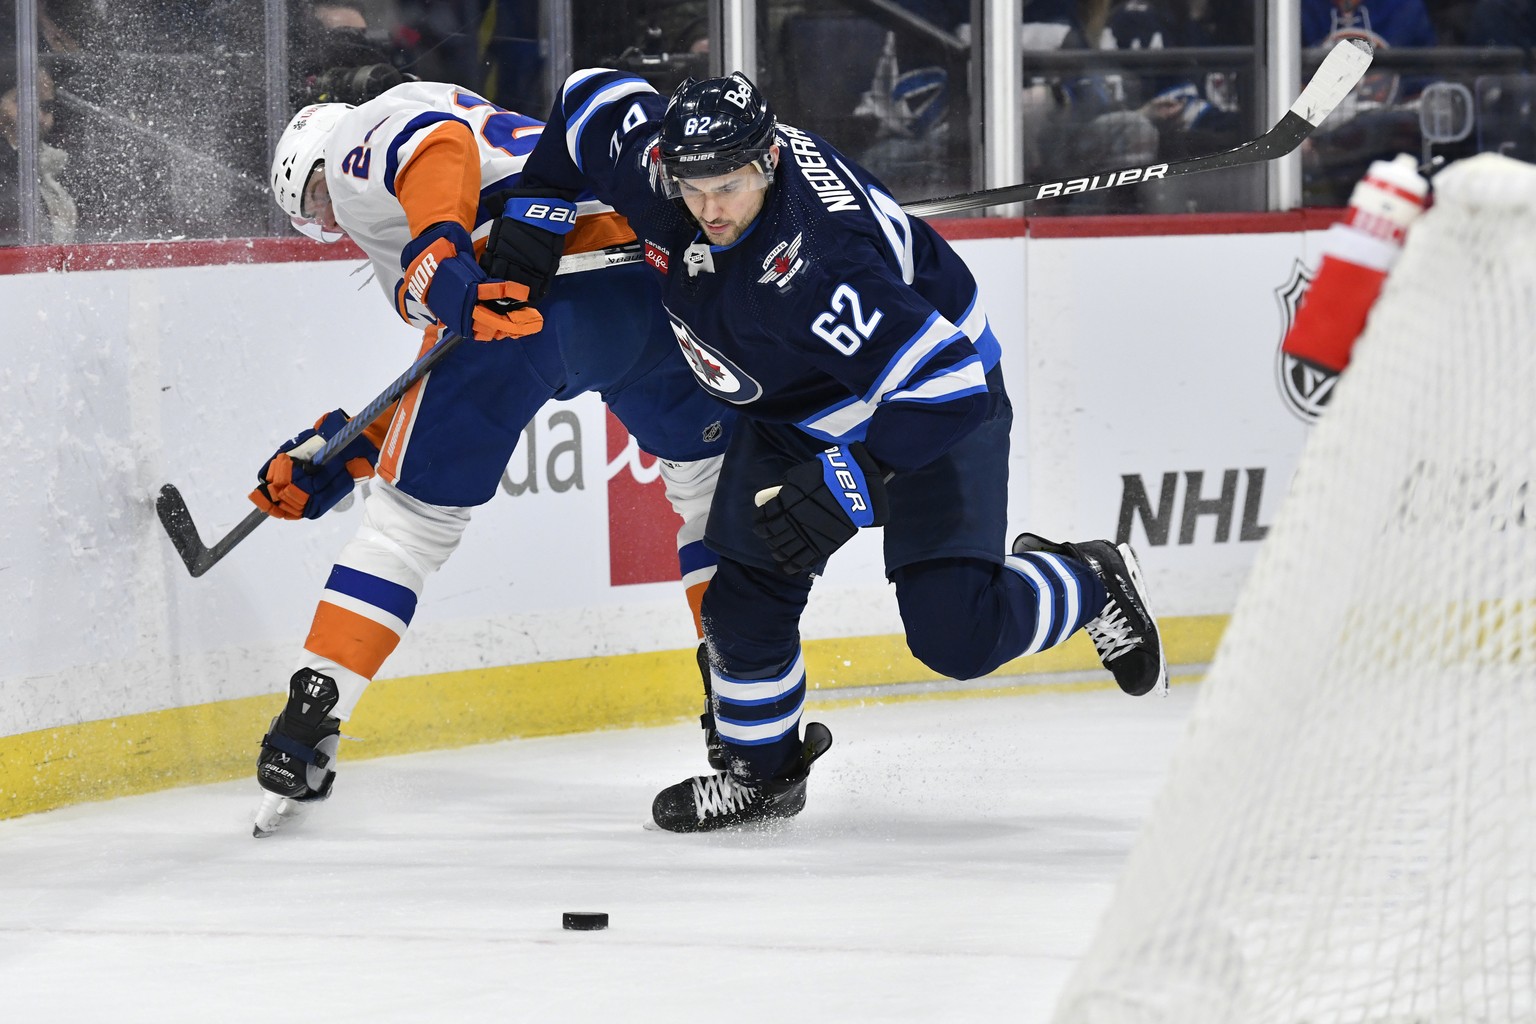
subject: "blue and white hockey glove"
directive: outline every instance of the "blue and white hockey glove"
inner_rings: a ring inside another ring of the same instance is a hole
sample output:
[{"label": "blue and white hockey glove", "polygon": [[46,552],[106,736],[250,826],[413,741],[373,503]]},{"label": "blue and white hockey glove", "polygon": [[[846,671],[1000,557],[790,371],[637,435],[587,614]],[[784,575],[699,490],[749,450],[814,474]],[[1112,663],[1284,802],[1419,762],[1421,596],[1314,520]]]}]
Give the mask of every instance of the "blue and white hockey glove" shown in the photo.
[{"label": "blue and white hockey glove", "polygon": [[337,409],[320,418],[313,429],[305,430],[282,444],[274,455],[258,471],[259,485],[249,496],[253,503],[271,516],[290,520],[317,519],[352,492],[356,480],[373,477],[380,450],[365,436],[360,436],[321,465],[310,461],[329,439],[337,435],[350,419],[345,411]]},{"label": "blue and white hockey glove", "polygon": [[883,472],[861,442],[830,447],[813,459],[790,468],[781,485],[757,493],[753,532],[765,541],[785,574],[800,574],[820,564],[864,527],[882,526],[890,515]]},{"label": "blue and white hockey glove", "polygon": [[413,239],[400,253],[404,276],[396,287],[396,309],[405,310],[402,291],[427,307],[447,329],[464,337],[484,341],[527,336],[542,329],[542,314],[527,305],[529,291],[522,283],[490,279],[475,260],[473,244],[465,227],[450,221],[434,224]]},{"label": "blue and white hockey glove", "polygon": [[502,213],[493,224],[480,264],[490,277],[516,282],[528,287],[528,301],[537,302],[547,294],[563,253],[566,234],[575,226],[577,213],[575,204],[559,196],[535,194],[527,190],[510,190],[497,195],[505,200]]}]

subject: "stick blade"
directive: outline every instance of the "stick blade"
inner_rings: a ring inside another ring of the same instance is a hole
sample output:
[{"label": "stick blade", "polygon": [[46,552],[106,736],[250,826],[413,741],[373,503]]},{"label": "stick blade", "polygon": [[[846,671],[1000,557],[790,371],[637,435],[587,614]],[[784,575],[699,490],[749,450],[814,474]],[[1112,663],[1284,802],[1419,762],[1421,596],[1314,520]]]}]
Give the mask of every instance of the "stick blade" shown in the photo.
[{"label": "stick blade", "polygon": [[164,484],[156,500],[156,510],[161,523],[178,554],[193,577],[201,576],[208,567],[208,549],[199,536],[187,505],[178,488],[171,484]]},{"label": "stick blade", "polygon": [[1374,50],[1363,40],[1346,39],[1339,42],[1326,57],[1290,109],[1315,127],[1320,125],[1358,84],[1371,64]]}]

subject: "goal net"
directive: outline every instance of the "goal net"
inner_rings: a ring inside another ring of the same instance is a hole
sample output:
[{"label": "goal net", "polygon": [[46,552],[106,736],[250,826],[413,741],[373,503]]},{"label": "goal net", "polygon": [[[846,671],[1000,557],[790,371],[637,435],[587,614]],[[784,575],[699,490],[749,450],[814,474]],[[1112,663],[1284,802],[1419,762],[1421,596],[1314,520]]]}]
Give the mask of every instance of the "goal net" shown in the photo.
[{"label": "goal net", "polygon": [[1434,206],[1416,223],[1328,409],[1312,432],[1290,491],[1241,595],[1154,810],[1136,843],[1093,943],[1062,993],[1055,1024],[1174,1022],[1178,1024],[1475,1024],[1536,1020],[1536,410],[1536,167],[1486,154],[1453,165],[1436,178]]}]

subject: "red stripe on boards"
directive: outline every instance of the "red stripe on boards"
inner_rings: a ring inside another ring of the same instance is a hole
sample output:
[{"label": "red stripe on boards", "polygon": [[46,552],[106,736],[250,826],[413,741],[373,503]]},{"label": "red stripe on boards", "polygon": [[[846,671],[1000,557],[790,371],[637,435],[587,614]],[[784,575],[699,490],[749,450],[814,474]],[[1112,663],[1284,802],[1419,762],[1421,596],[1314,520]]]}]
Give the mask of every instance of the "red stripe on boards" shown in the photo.
[{"label": "red stripe on boards", "polygon": [[[0,248],[0,274],[17,274],[277,263],[364,260],[364,253],[347,238],[329,246],[301,237],[163,241]],[[1008,237],[1064,238],[1249,234],[1323,230],[1343,217],[1343,209],[1305,209],[1279,213],[1238,213],[1010,218],[942,218],[931,223],[949,241]]]}]

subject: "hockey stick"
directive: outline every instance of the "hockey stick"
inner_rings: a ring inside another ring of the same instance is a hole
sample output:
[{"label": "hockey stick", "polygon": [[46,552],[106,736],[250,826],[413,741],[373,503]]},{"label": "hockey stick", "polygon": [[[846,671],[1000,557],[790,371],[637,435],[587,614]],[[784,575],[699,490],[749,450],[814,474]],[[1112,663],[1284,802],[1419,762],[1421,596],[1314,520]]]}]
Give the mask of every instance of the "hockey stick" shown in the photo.
[{"label": "hockey stick", "polygon": [[1372,50],[1362,41],[1342,40],[1330,52],[1285,115],[1266,133],[1227,151],[1177,162],[1111,170],[1086,177],[1006,186],[903,204],[902,208],[907,214],[928,217],[992,206],[1046,199],[1210,170],[1258,164],[1289,154],[1318,127],[1359,82],[1372,62]]},{"label": "hockey stick", "polygon": [[[226,535],[209,547],[202,541],[185,500],[175,485],[167,483],[160,490],[156,503],[158,518],[192,577],[200,577],[271,516],[255,508]],[[460,335],[447,334],[425,353],[307,460],[321,465],[363,433],[372,422],[427,374],[429,370],[461,341]],[[570,255],[562,258],[558,273],[562,275],[637,262],[642,259],[637,246]]]},{"label": "hockey stick", "polygon": [[[1334,47],[1282,119],[1263,135],[1224,152],[1172,163],[1125,168],[1080,178],[1014,185],[902,204],[903,211],[914,216],[934,216],[999,205],[1058,197],[1204,171],[1266,162],[1292,152],[1318,126],[1357,85],[1371,63],[1372,51],[1363,41],[1343,40]],[[192,576],[201,576],[270,516],[256,509],[212,547],[204,546],[184,500],[175,485],[163,485],[156,503],[159,518]],[[441,340],[314,455],[312,461],[321,464],[356,438],[379,414],[421,378],[460,338],[451,334]],[[637,246],[627,250],[601,254],[602,262],[567,268],[572,256],[562,260],[561,273],[634,263],[642,259]]]},{"label": "hockey stick", "polygon": [[[210,547],[203,544],[184,499],[175,485],[167,483],[161,489],[155,504],[158,516],[173,545],[193,577],[201,576],[270,517],[265,511],[254,509],[226,535]],[[412,387],[438,362],[461,341],[461,335],[447,334],[424,354],[309,458],[312,463],[323,464],[363,433],[373,421]]]}]

